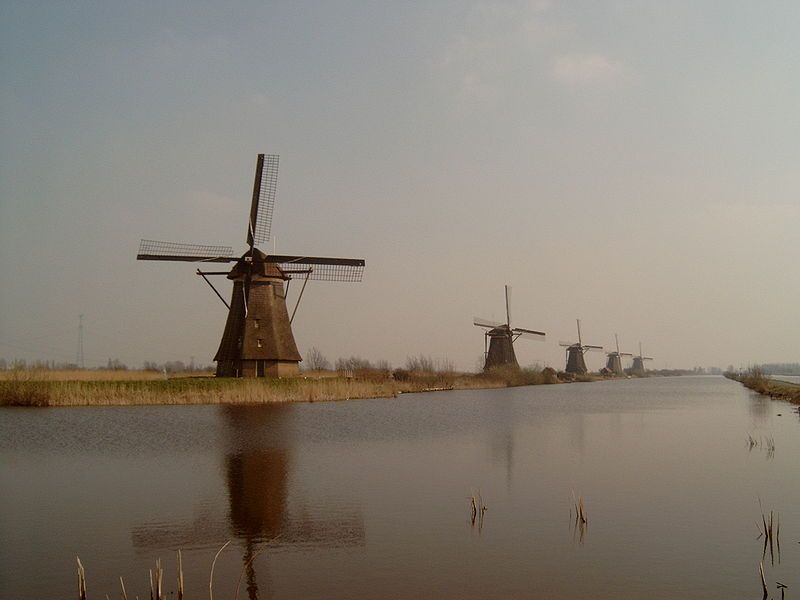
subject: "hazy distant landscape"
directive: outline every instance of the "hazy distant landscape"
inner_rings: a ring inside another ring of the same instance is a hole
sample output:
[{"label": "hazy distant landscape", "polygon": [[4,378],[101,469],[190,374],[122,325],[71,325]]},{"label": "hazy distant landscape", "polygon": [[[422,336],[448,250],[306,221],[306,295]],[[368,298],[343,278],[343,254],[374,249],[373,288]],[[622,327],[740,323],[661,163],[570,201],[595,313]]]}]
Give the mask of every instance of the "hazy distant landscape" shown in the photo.
[{"label": "hazy distant landscape", "polygon": [[451,0],[363,3],[341,1],[108,3],[7,1],[0,5],[0,487],[0,597],[101,599],[454,598],[786,600],[800,591],[800,342],[800,236],[799,3],[724,1]]}]

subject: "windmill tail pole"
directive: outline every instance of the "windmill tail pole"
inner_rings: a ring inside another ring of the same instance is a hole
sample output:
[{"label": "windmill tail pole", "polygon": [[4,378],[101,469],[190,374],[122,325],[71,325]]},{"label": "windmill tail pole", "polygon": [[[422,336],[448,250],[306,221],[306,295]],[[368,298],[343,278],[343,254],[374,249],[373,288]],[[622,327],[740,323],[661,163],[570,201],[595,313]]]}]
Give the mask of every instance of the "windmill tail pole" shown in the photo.
[{"label": "windmill tail pole", "polygon": [[297,301],[291,316],[289,320],[290,326],[293,321],[303,294],[312,271],[310,268],[307,273]]},{"label": "windmill tail pole", "polygon": [[230,306],[206,276],[206,275],[198,269],[196,274],[200,275],[211,288],[220,300],[221,300],[228,310],[230,310]]}]

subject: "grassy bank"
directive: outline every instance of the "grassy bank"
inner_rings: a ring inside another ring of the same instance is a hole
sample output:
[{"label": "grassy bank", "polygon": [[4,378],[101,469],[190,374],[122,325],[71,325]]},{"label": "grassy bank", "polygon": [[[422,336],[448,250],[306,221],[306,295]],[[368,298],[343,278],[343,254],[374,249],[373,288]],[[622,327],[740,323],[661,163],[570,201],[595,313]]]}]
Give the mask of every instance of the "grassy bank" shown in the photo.
[{"label": "grassy bank", "polygon": [[800,384],[795,384],[787,382],[773,380],[766,376],[759,367],[754,367],[741,373],[724,373],[727,378],[740,382],[746,387],[761,394],[800,405]]},{"label": "grassy bank", "polygon": [[448,372],[394,372],[398,376],[377,375],[347,378],[328,373],[315,376],[281,379],[237,379],[206,377],[178,377],[171,379],[144,377],[133,379],[129,371],[125,377],[85,379],[86,371],[72,379],[46,372],[19,371],[0,379],[0,406],[99,406],[197,404],[252,404],[294,402],[306,402],[395,397],[402,393],[436,390],[496,388],[559,382],[553,370],[503,369],[487,373],[475,374]]}]

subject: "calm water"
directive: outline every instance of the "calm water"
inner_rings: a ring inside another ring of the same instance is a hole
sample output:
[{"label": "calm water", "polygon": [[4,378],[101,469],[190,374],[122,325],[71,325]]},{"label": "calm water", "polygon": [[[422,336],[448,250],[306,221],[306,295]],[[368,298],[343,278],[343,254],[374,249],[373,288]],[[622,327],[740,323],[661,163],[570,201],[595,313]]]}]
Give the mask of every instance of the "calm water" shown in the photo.
[{"label": "calm water", "polygon": [[[147,597],[147,571],[159,556],[165,561],[167,590],[174,589],[175,549],[182,548],[189,597],[207,598],[208,572],[215,550],[231,539],[215,570],[215,598],[232,598],[245,562],[261,549],[246,572],[240,598],[449,598],[702,599],[761,598],[758,566],[763,551],[756,526],[760,504],[781,514],[781,555],[763,560],[772,594],[777,580],[787,585],[790,599],[800,595],[800,420],[792,406],[760,397],[723,378],[684,377],[494,390],[405,395],[397,399],[259,407],[205,407],[6,409],[0,411],[0,598],[75,598],[75,555],[86,567],[90,598],[119,597],[118,576],[124,576],[129,597]],[[488,508],[481,526],[471,524],[468,496],[479,489]],[[573,492],[585,500],[589,526],[576,529],[570,515]],[[775,442],[749,448],[746,436]]]}]

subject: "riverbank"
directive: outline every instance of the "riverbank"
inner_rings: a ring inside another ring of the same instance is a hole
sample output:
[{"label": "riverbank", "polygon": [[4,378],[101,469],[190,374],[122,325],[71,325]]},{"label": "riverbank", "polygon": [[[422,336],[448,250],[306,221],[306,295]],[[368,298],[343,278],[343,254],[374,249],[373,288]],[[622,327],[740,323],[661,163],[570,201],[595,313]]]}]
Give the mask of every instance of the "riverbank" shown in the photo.
[{"label": "riverbank", "polygon": [[[0,381],[0,406],[35,406],[39,407],[226,404],[252,404],[330,401],[395,397],[403,393],[460,389],[485,389],[531,385],[561,383],[554,370],[523,369],[519,370],[502,370],[479,374],[438,372],[403,373],[401,377],[378,376],[362,377],[344,377],[329,373],[282,379],[254,379],[216,378],[212,376],[182,376],[169,379],[138,378],[129,373],[128,377],[87,379],[85,375],[71,380],[51,374],[22,371]],[[601,378],[588,375],[580,380],[587,381]]]},{"label": "riverbank", "polygon": [[737,381],[746,387],[760,394],[767,395],[773,398],[786,401],[800,405],[800,384],[796,384],[788,382],[770,379],[759,369],[755,368],[741,373],[725,373],[725,377],[732,380]]}]

